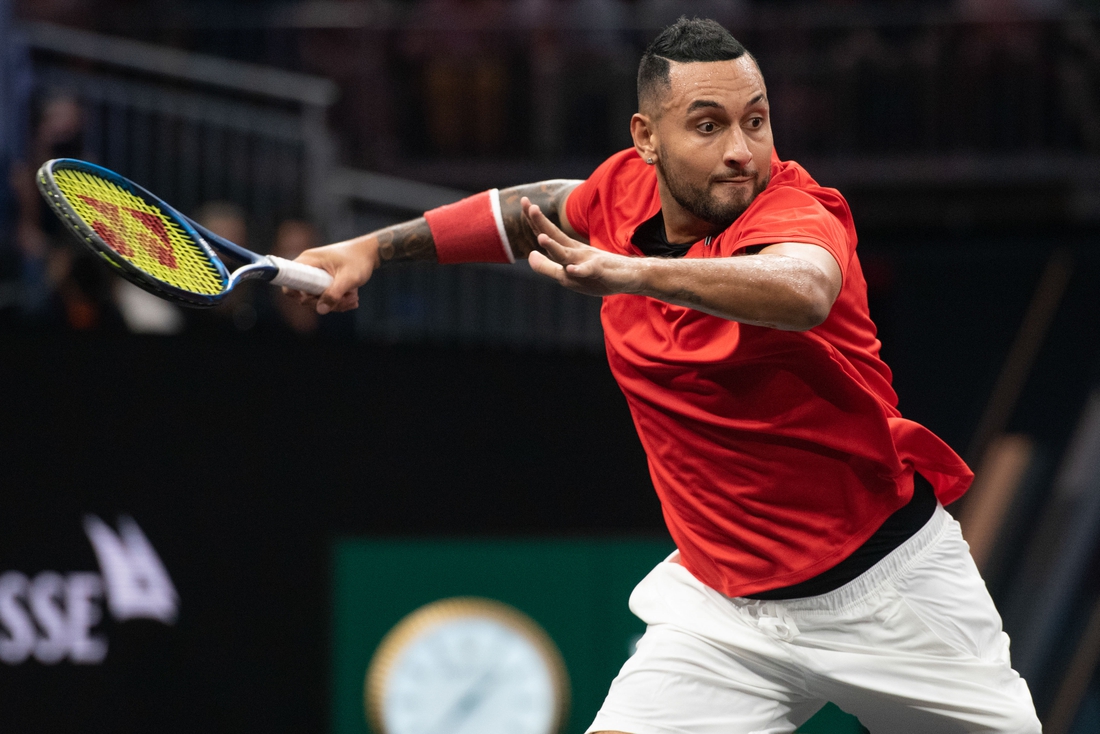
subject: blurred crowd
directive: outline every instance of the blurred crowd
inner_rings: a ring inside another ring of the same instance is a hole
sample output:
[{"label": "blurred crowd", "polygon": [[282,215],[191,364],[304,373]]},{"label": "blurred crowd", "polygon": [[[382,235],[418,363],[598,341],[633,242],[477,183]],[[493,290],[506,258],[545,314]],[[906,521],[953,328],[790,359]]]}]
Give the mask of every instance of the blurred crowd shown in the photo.
[{"label": "blurred crowd", "polygon": [[23,0],[18,10],[26,17],[78,25],[235,58],[313,72],[336,80],[343,91],[331,121],[341,134],[344,158],[353,165],[385,170],[399,168],[402,160],[445,158],[596,158],[628,144],[625,121],[634,108],[633,75],[642,49],[655,32],[681,15],[712,17],[729,27],[760,59],[773,92],[777,130],[789,155],[848,153],[853,149],[925,152],[1050,146],[1100,151],[1100,26],[1096,21],[1100,0],[489,0],[337,0],[329,3],[172,1],[164,13],[139,12],[150,0]]},{"label": "blurred crowd", "polygon": [[[516,177],[542,177],[562,160],[582,161],[574,171],[630,144],[627,122],[635,107],[634,75],[641,50],[656,31],[681,15],[714,17],[732,30],[759,58],[769,85],[777,147],[783,157],[1100,154],[1100,0],[608,0],[340,0],[325,3],[171,2],[163,13],[152,13],[152,0],[22,0],[13,4],[17,19],[53,22],[322,75],[337,81],[342,93],[327,122],[337,134],[339,163],[470,189],[518,181],[449,178],[451,172],[485,161],[514,161]],[[351,320],[317,319],[268,286],[246,286],[210,312],[188,311],[155,299],[115,277],[77,246],[39,199],[32,176],[38,165],[52,157],[96,158],[83,139],[87,112],[73,96],[31,97],[25,117],[31,122],[15,162],[0,161],[8,180],[7,201],[0,201],[0,323],[164,333],[207,330],[294,334],[352,333]],[[231,201],[209,201],[187,212],[214,231],[257,251],[291,257],[322,240],[315,224],[298,218],[260,222]]]},{"label": "blurred crowd", "polygon": [[[308,338],[320,335],[351,335],[352,324],[348,317],[340,316],[322,322],[314,312],[267,284],[251,282],[235,288],[218,307],[202,310],[182,308],[157,297],[114,275],[91,251],[80,245],[42,200],[35,183],[35,170],[47,160],[64,157],[94,160],[83,144],[83,112],[76,98],[58,95],[39,102],[26,159],[12,163],[9,173],[9,189],[13,193],[7,230],[0,237],[0,284],[0,324],[39,330],[110,331],[170,335],[186,332],[246,332]],[[213,232],[247,248],[293,260],[306,249],[324,244],[316,227],[309,222],[290,218],[279,223],[271,243],[249,242],[248,214],[238,205],[224,201],[210,201],[202,205],[191,216]]]},{"label": "blurred crowd", "polygon": [[375,9],[373,22],[354,29],[317,29],[300,34],[298,46],[301,68],[337,79],[346,92],[333,118],[356,165],[386,168],[401,158],[596,158],[629,144],[626,121],[634,110],[634,76],[641,51],[656,31],[681,15],[713,17],[731,29],[760,60],[772,92],[774,118],[783,151],[790,155],[847,154],[855,150],[928,153],[1053,147],[1100,151],[1100,26],[1088,3],[1063,0],[826,0],[818,2],[769,2],[738,0],[421,0],[404,4],[358,3]]}]

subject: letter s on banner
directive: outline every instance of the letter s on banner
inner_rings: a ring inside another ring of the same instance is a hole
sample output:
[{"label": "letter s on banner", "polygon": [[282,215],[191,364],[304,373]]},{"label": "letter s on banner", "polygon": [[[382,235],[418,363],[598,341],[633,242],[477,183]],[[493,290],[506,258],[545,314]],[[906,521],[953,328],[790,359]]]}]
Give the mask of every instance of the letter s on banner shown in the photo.
[{"label": "letter s on banner", "polygon": [[24,662],[35,649],[36,633],[33,622],[26,607],[26,600],[29,581],[24,574],[15,571],[4,573],[0,578],[0,661],[14,665]]},{"label": "letter s on banner", "polygon": [[62,605],[65,593],[65,582],[63,577],[56,572],[46,571],[37,575],[31,583],[29,593],[30,607],[44,634],[36,642],[34,653],[36,659],[43,664],[54,664],[64,659],[69,651],[69,627],[66,612]]},{"label": "letter s on banner", "polygon": [[151,544],[133,519],[125,516],[119,518],[119,534],[93,514],[84,517],[84,527],[98,560],[106,585],[108,608],[115,619],[121,621],[138,618],[150,618],[170,625],[176,621],[178,610],[178,595],[166,570]]}]

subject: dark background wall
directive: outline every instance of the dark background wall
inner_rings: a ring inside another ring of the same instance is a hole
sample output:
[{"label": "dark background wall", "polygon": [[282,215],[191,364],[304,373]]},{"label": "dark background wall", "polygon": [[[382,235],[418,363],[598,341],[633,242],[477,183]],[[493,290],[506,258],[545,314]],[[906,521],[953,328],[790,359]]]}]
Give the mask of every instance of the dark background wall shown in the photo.
[{"label": "dark background wall", "polygon": [[323,731],[327,714],[330,544],[339,536],[620,535],[663,536],[663,524],[625,404],[601,358],[374,346],[29,337],[5,340],[0,378],[7,387],[0,396],[0,571],[93,571],[98,568],[80,523],[87,512],[113,523],[119,513],[133,516],[160,555],[180,594],[180,619],[174,628],[152,621],[104,622],[95,628],[110,644],[105,664],[94,666],[25,664],[0,667],[0,705],[7,731]]}]

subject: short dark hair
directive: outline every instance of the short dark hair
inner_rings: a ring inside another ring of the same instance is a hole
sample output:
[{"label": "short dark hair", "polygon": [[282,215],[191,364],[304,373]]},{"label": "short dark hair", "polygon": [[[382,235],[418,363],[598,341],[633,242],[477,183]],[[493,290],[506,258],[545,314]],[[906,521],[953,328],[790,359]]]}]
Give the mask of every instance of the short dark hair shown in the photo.
[{"label": "short dark hair", "polygon": [[707,62],[733,60],[747,54],[755,63],[755,58],[719,23],[710,19],[688,18],[683,16],[660,33],[648,46],[639,65],[637,83],[639,107],[643,108],[655,100],[659,93],[670,87],[670,61],[681,62]]}]

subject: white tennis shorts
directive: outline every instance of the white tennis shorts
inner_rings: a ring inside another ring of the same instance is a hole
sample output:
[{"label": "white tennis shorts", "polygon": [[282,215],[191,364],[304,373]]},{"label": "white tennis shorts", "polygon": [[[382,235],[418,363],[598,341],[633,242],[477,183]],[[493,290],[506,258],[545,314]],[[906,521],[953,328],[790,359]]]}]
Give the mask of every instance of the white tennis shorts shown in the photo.
[{"label": "white tennis shorts", "polygon": [[612,731],[633,734],[776,734],[792,732],[829,701],[857,716],[872,734],[1041,733],[1027,683],[1011,668],[1008,637],[955,521],[941,506],[919,532],[851,583],[822,596],[771,602],[726,597],[698,581],[671,556],[647,575],[630,595],[630,610],[649,625],[633,656],[626,662],[588,732]]}]

